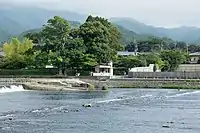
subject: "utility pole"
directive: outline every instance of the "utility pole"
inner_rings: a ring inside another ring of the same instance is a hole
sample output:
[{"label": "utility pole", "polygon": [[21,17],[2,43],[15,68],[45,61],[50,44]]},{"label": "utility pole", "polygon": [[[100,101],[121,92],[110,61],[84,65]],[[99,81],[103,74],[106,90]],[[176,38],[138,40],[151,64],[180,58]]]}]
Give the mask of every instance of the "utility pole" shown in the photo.
[{"label": "utility pole", "polygon": [[134,37],[133,43],[134,41],[135,48],[134,53],[135,51],[135,55],[137,55],[138,49],[138,47],[136,39]]},{"label": "utility pole", "polygon": [[187,54],[189,54],[188,42],[186,46],[187,46]]}]

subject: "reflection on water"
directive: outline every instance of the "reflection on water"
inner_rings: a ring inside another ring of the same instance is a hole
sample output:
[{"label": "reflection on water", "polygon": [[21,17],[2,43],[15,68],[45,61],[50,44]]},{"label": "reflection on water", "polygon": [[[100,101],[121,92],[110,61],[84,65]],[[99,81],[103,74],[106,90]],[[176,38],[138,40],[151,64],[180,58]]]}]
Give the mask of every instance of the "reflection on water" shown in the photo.
[{"label": "reflection on water", "polygon": [[[125,133],[131,132],[142,133],[146,132],[151,133],[186,133],[190,132],[195,133],[199,133],[200,129],[199,125],[200,115],[199,111],[200,107],[200,92],[198,91],[156,90],[118,89],[113,89],[108,92],[72,92],[68,93],[54,92],[23,92],[5,93],[0,95],[0,133],[36,133],[34,132],[41,133],[47,132],[54,133],[64,133],[68,132],[75,133],[89,132],[94,133],[118,133],[116,132]],[[81,106],[84,104],[91,104],[92,108],[85,108]]]}]

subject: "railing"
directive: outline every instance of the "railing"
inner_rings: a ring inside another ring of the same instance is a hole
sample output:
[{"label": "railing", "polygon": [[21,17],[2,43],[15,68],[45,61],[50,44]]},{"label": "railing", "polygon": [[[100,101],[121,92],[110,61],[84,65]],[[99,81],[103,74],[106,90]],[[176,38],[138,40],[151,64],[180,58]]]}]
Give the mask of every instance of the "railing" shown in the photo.
[{"label": "railing", "polygon": [[131,78],[153,78],[168,79],[199,79],[200,77],[200,71],[198,72],[129,72],[128,77]]}]

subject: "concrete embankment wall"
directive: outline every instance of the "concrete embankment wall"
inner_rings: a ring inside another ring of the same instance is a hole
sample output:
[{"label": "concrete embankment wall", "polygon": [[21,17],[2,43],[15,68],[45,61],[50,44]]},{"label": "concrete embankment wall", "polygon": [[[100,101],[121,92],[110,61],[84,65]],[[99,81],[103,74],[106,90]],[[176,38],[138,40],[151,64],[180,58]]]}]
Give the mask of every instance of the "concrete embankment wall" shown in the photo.
[{"label": "concrete embankment wall", "polygon": [[184,89],[200,89],[200,80],[167,80],[149,79],[116,79],[104,81],[94,80],[89,80],[85,79],[84,81],[95,85],[96,87],[101,88],[103,86],[107,86],[111,88],[170,88],[179,89],[177,88]]}]

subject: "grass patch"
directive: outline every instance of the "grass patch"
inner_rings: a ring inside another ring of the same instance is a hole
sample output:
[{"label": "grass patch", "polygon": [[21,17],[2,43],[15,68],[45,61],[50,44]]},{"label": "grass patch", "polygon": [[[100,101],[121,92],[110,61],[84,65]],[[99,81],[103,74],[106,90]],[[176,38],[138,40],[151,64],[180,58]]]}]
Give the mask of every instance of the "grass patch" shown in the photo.
[{"label": "grass patch", "polygon": [[89,86],[89,91],[91,91],[95,90],[95,86],[91,84]]},{"label": "grass patch", "polygon": [[164,86],[160,86],[160,88],[167,89],[200,89],[200,86],[196,86],[184,85],[162,85]]}]

